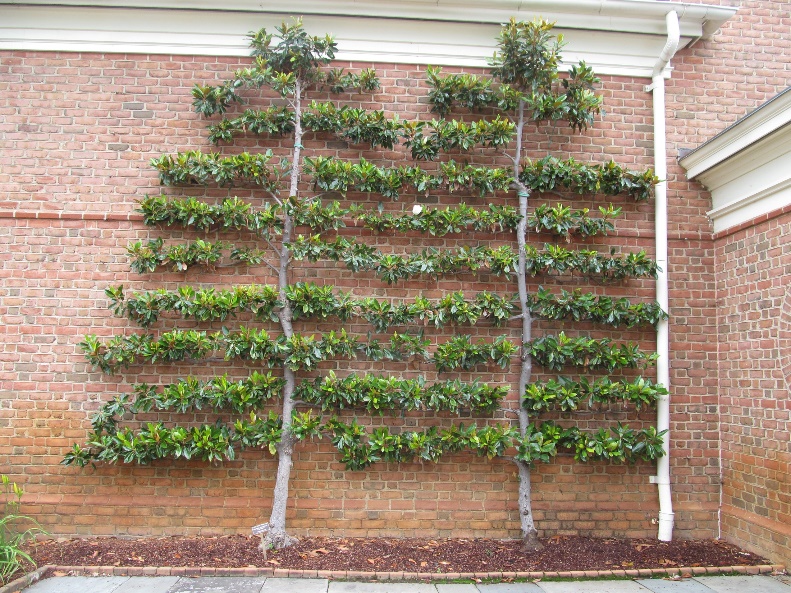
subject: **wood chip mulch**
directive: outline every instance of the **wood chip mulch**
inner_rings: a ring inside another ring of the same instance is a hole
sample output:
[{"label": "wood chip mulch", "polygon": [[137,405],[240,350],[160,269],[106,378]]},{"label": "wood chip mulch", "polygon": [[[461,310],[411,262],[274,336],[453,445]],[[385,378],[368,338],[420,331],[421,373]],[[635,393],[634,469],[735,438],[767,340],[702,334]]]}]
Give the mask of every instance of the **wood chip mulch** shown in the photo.
[{"label": "wood chip mulch", "polygon": [[660,542],[652,539],[626,539],[559,536],[542,540],[543,550],[525,553],[519,541],[478,539],[453,539],[305,538],[290,548],[269,552],[267,558],[257,549],[258,538],[236,535],[232,536],[190,538],[178,537],[135,539],[104,538],[47,540],[38,543],[29,550],[38,565],[82,566],[159,567],[214,567],[235,568],[258,567],[344,571],[454,573],[460,572],[617,570],[646,568],[707,567],[768,564],[767,560],[720,541],[710,540]]}]

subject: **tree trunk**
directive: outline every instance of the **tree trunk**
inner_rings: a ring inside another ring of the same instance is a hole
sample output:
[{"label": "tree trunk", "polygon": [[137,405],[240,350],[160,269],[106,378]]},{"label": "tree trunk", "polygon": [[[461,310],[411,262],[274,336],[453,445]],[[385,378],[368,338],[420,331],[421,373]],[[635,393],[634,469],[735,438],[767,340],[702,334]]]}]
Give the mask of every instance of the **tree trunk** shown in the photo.
[{"label": "tree trunk", "polygon": [[[516,150],[513,169],[516,188],[518,192],[520,221],[517,227],[518,259],[517,281],[522,323],[522,333],[521,340],[523,344],[532,340],[532,317],[527,303],[526,266],[527,206],[530,191],[519,179],[519,171],[522,147],[522,138],[524,127],[524,102],[520,100],[516,136]],[[541,548],[533,518],[531,490],[531,470],[529,464],[516,460],[519,478],[519,495],[518,500],[524,549],[534,551]],[[532,374],[532,358],[523,345],[522,349],[520,374],[518,386],[518,415],[520,434],[524,438],[529,422],[529,416],[521,403]]]},{"label": "tree trunk", "polygon": [[[282,428],[281,440],[277,447],[278,453],[278,465],[276,481],[273,493],[273,505],[268,526],[268,530],[261,540],[261,549],[264,553],[269,548],[279,549],[288,546],[298,541],[286,533],[286,512],[288,500],[290,473],[293,464],[292,459],[294,447],[296,440],[291,429],[293,412],[295,405],[293,396],[296,385],[296,372],[284,366],[285,385],[283,389]],[[284,225],[281,243],[278,276],[279,299],[283,305],[278,315],[283,333],[288,339],[293,336],[292,320],[293,316],[286,294],[289,281],[288,274],[291,257],[289,246],[293,229],[293,218],[286,207],[284,211]],[[295,117],[294,146],[290,179],[289,196],[298,196],[301,165],[300,158],[302,146],[301,105],[302,81],[297,77],[293,105]]]}]

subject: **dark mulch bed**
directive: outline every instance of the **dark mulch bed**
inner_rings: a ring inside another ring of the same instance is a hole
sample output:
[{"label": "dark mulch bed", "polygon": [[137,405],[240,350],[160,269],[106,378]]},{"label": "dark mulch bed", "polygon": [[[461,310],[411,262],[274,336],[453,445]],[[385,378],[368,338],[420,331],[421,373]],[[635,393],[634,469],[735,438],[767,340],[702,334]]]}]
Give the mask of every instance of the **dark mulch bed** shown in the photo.
[{"label": "dark mulch bed", "polygon": [[542,540],[544,546],[541,551],[525,553],[519,541],[447,539],[412,539],[304,538],[298,544],[284,550],[270,551],[267,558],[257,549],[258,538],[237,535],[223,537],[135,539],[100,538],[90,539],[62,539],[39,542],[31,552],[38,564],[109,566],[245,567],[251,566],[316,570],[398,572],[433,572],[552,571],[651,568],[690,566],[723,566],[768,564],[767,560],[720,541],[686,541],[660,542],[650,539],[602,539],[582,537],[560,536]]}]

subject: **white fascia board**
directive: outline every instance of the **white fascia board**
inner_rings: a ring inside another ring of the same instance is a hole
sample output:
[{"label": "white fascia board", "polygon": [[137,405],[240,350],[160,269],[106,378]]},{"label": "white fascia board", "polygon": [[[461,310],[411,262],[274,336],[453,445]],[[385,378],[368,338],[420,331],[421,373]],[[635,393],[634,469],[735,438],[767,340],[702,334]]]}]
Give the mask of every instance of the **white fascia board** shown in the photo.
[{"label": "white fascia board", "polygon": [[791,122],[791,90],[782,93],[763,105],[680,159],[679,163],[686,169],[688,178],[693,179],[733,157],[763,139],[773,134],[778,130]]},{"label": "white fascia board", "polygon": [[219,8],[216,0],[58,0],[0,0],[0,4],[24,5],[156,9],[169,9],[193,11],[265,13],[288,15],[316,15],[366,17],[499,24],[513,17],[528,19],[540,15],[562,27],[620,31],[664,35],[665,31],[664,16],[674,9],[680,17],[681,35],[696,38],[709,36],[736,12],[735,8],[711,5],[651,0],[389,0],[385,2],[372,0],[295,0],[285,3],[257,0],[226,0]]},{"label": "white fascia board", "polygon": [[759,216],[791,205],[791,123],[696,176],[711,192],[713,209],[707,213],[713,222],[714,232],[719,232],[752,220]]},{"label": "white fascia board", "polygon": [[[493,0],[489,2],[466,0],[445,1],[343,2],[295,0],[288,4],[288,14],[303,15],[306,28],[313,33],[332,32],[339,44],[338,59],[344,61],[423,64],[483,67],[494,50],[494,39],[502,22],[512,16],[528,20],[537,16],[557,21],[556,32],[564,34],[568,43],[564,51],[566,66],[584,59],[598,74],[648,77],[665,40],[664,15],[674,8],[687,17],[682,22],[682,45],[704,35],[707,26],[725,21],[736,9],[677,3],[634,0],[565,0],[523,2],[515,0]],[[54,51],[188,55],[245,56],[249,54],[245,36],[250,30],[278,25],[287,17],[281,5],[247,0],[228,0],[218,11],[214,2],[172,0],[156,2],[137,0],[62,1],[57,3],[34,0],[21,4],[0,0],[0,49]]]}]

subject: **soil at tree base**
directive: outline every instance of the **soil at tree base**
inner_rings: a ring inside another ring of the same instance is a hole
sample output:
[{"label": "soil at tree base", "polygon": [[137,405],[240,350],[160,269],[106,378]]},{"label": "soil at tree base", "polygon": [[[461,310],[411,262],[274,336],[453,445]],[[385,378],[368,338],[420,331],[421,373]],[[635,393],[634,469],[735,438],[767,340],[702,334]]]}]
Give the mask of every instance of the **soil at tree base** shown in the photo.
[{"label": "soil at tree base", "polygon": [[652,539],[628,539],[558,536],[541,540],[544,548],[536,552],[523,552],[521,541],[482,539],[397,539],[375,538],[304,538],[290,548],[269,552],[266,558],[258,549],[258,537],[235,535],[211,537],[174,537],[131,539],[108,538],[68,539],[64,538],[41,541],[28,549],[38,565],[104,566],[241,567],[267,567],[312,570],[455,573],[459,572],[591,570],[751,565],[768,564],[768,560],[721,541],[702,540],[662,542]]}]

